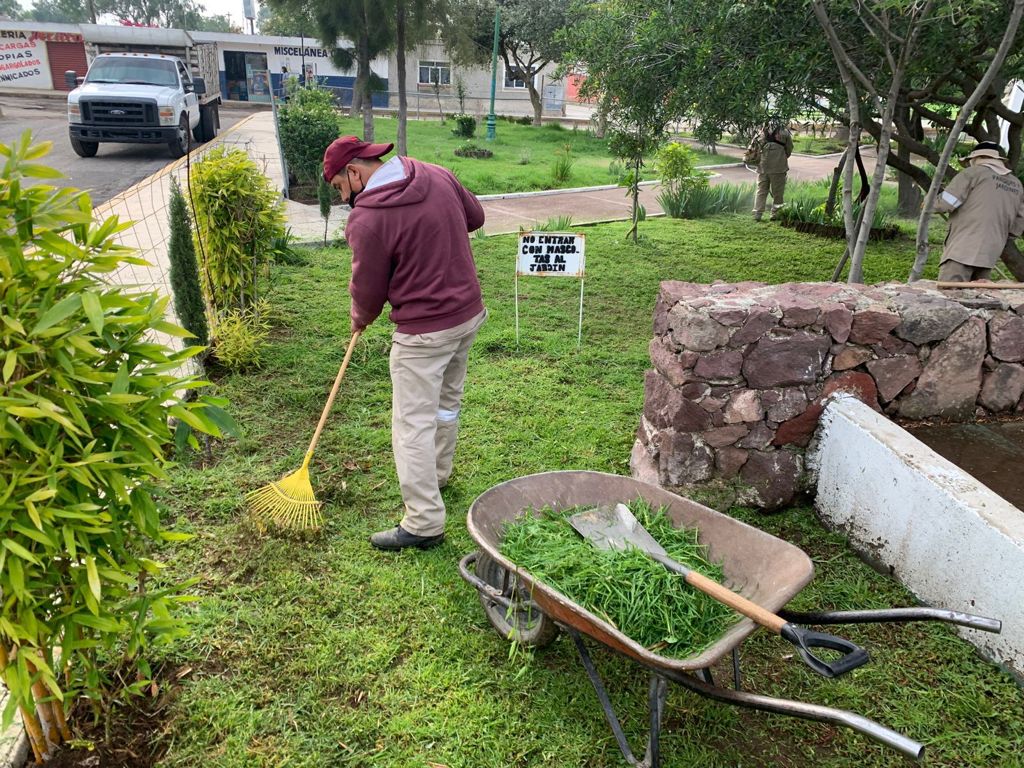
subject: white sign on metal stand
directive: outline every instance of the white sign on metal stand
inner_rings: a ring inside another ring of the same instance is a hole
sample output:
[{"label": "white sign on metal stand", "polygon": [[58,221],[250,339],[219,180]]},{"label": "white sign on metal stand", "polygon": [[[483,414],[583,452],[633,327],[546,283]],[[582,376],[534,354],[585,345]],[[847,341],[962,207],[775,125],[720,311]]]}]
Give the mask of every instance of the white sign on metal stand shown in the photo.
[{"label": "white sign on metal stand", "polygon": [[519,235],[515,279],[515,322],[517,347],[519,342],[519,299],[518,282],[520,277],[538,276],[545,277],[576,277],[580,279],[579,317],[577,347],[581,345],[585,267],[585,235],[576,233],[565,233],[522,231]]}]

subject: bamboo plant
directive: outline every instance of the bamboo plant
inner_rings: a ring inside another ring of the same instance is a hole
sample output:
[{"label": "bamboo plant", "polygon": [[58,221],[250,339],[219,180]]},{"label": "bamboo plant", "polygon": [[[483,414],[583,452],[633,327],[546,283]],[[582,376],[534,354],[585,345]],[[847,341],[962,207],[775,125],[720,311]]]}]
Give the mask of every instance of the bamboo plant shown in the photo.
[{"label": "bamboo plant", "polygon": [[183,535],[165,530],[150,487],[165,474],[173,439],[171,419],[179,421],[178,437],[196,444],[192,429],[218,436],[232,425],[221,400],[204,397],[185,403],[182,392],[205,385],[181,373],[185,361],[203,349],[194,345],[179,352],[153,340],[153,330],[180,337],[188,332],[163,320],[168,301],[154,293],[124,289],[105,279],[125,265],[146,263],[114,240],[127,227],[114,217],[94,222],[91,203],[86,194],[39,183],[61,174],[37,162],[49,151],[50,142],[34,144],[28,131],[11,146],[0,144],[3,165],[0,191],[0,365],[0,457],[0,676],[10,693],[2,721],[9,726],[19,707],[37,763],[47,760],[71,735],[66,714],[74,701],[100,700],[105,686],[102,658],[118,652],[137,660],[150,643],[185,631],[174,610],[186,585],[163,579],[154,549]]}]

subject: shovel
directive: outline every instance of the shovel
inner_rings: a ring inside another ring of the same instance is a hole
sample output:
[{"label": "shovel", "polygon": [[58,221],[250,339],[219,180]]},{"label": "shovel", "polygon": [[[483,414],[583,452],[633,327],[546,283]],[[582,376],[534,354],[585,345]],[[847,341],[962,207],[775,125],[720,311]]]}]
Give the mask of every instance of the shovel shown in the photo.
[{"label": "shovel", "polygon": [[[837,677],[866,663],[869,659],[868,653],[852,642],[829,634],[813,631],[790,623],[715,581],[673,560],[662,546],[644,529],[626,506],[620,503],[613,507],[601,506],[575,514],[568,519],[573,528],[599,550],[624,550],[632,547],[644,553],[670,570],[683,576],[688,584],[784,638],[796,647],[805,663],[818,673],[829,678]],[[811,648],[823,648],[842,653],[840,657],[830,662],[816,657]]]}]

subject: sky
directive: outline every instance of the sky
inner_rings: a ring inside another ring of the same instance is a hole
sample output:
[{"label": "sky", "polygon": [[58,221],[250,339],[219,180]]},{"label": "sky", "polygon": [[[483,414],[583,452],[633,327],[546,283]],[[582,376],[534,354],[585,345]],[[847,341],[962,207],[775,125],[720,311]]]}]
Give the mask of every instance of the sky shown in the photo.
[{"label": "sky", "polygon": [[[199,4],[205,7],[206,11],[206,15],[225,15],[230,17],[232,22],[246,32],[249,32],[249,25],[243,15],[243,0],[198,0]],[[254,1],[254,8],[258,14],[259,7],[259,3]]]},{"label": "sky", "polygon": [[[198,0],[198,4],[205,7],[205,15],[227,15],[233,23],[247,33],[250,27],[243,14],[243,0]],[[33,0],[18,0],[24,8],[32,8]],[[258,12],[260,6],[258,2],[254,0],[254,9]]]}]

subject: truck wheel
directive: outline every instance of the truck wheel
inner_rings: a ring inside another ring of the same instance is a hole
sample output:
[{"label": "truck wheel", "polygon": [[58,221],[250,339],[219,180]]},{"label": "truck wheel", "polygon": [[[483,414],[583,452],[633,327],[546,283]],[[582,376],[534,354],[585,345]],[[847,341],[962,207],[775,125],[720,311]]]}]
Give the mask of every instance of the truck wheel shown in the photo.
[{"label": "truck wheel", "polygon": [[201,131],[201,141],[207,142],[215,138],[217,134],[218,115],[217,114],[217,106],[214,104],[207,108],[201,109],[199,127]]},{"label": "truck wheel", "polygon": [[71,138],[70,140],[72,148],[77,155],[84,158],[90,158],[96,156],[98,149],[98,142],[81,141],[75,138]]},{"label": "truck wheel", "polygon": [[192,133],[193,139],[196,144],[204,143],[204,138],[203,134],[202,123],[200,122],[196,127],[192,129]]},{"label": "truck wheel", "polygon": [[187,117],[183,115],[177,128],[175,138],[168,143],[168,147],[172,158],[179,158],[183,156],[188,152],[190,144],[190,129],[188,123]]}]

